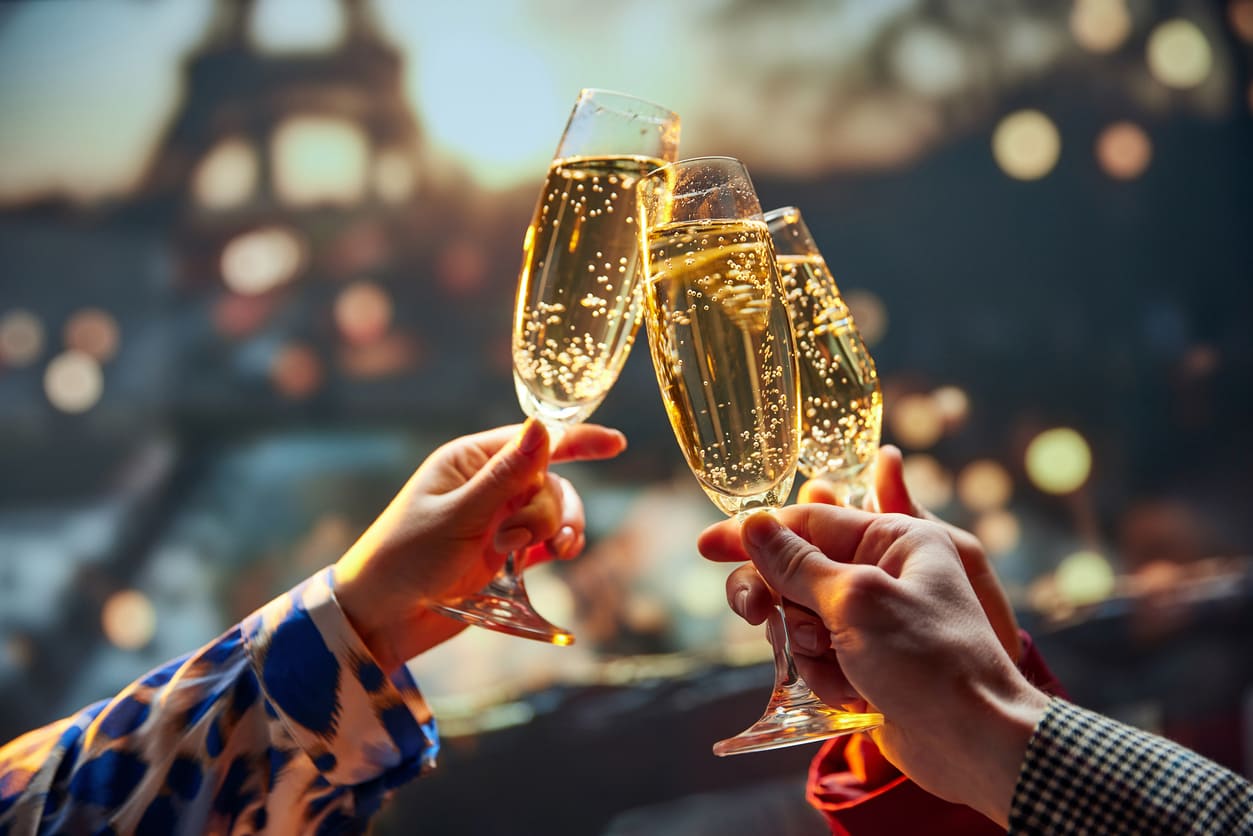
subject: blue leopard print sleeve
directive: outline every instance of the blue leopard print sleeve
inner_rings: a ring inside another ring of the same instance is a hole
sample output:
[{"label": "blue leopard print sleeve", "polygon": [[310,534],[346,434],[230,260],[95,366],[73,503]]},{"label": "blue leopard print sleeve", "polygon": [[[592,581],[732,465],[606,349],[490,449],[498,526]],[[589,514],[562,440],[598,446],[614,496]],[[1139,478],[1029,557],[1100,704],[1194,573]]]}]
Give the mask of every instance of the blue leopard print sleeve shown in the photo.
[{"label": "blue leopard print sleeve", "polygon": [[436,724],[414,681],[403,667],[388,678],[373,660],[336,603],[329,568],[265,606],[207,646],[151,672],[113,698],[91,705],[73,716],[24,735],[0,749],[0,834],[75,833],[361,833],[390,790],[433,767],[439,746]]}]

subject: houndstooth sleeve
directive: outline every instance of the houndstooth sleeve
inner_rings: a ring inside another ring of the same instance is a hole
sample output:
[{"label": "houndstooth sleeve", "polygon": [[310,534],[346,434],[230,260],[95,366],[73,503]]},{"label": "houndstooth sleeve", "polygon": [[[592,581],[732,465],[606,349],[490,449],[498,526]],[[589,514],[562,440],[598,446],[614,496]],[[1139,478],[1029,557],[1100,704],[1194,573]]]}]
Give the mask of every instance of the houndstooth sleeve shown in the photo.
[{"label": "houndstooth sleeve", "polygon": [[1253,834],[1253,785],[1236,774],[1179,745],[1055,698],[1051,701],[1029,743],[1012,802],[1008,826],[1011,834],[1081,833],[1102,834]]}]

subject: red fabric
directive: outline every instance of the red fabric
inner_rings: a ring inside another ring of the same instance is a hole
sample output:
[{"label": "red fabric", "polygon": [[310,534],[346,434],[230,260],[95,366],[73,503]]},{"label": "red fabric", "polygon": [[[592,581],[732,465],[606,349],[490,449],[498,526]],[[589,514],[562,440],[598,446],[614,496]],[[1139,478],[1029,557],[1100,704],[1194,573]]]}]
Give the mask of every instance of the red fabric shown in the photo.
[{"label": "red fabric", "polygon": [[[826,743],[811,763],[807,791],[808,801],[824,815],[836,836],[861,836],[865,834],[909,834],[921,832],[978,836],[985,834],[1003,834],[1004,830],[970,807],[948,802],[928,793],[907,778],[883,756],[869,735],[858,734],[832,739]],[[1028,634],[1021,630],[1022,650],[1019,667],[1028,680],[1047,693],[1063,697],[1067,694],[1045,663]]]}]

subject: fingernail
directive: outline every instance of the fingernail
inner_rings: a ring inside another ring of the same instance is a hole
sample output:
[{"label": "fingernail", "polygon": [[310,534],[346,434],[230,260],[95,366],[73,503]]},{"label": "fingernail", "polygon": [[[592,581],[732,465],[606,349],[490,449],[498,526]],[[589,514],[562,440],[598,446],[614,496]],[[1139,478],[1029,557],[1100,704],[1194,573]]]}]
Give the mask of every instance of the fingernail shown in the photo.
[{"label": "fingernail", "polygon": [[782,527],[772,514],[762,511],[751,516],[742,524],[742,534],[750,545],[760,547],[767,543],[778,531]]},{"label": "fingernail", "polygon": [[571,526],[563,526],[551,539],[550,543],[553,553],[560,557],[565,557],[571,554],[576,540],[576,533]]},{"label": "fingernail", "polygon": [[733,608],[736,613],[742,617],[746,617],[746,612],[749,595],[748,589],[743,588],[736,593],[733,600]]},{"label": "fingernail", "polygon": [[515,551],[523,548],[530,544],[532,537],[531,531],[523,527],[518,527],[498,532],[495,539],[495,547],[497,552],[502,554]]},{"label": "fingernail", "polygon": [[544,443],[547,433],[542,423],[534,418],[529,418],[526,423],[518,442],[518,447],[521,452],[528,455],[537,452]]},{"label": "fingernail", "polygon": [[815,654],[821,652],[820,636],[817,627],[810,623],[800,623],[789,627],[789,634],[795,648],[802,651]]}]

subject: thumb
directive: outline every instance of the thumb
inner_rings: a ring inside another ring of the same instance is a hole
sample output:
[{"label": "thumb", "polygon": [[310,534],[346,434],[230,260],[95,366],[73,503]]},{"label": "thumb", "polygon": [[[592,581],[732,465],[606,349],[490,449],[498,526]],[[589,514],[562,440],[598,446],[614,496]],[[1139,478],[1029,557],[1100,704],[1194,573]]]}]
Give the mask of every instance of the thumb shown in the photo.
[{"label": "thumb", "polygon": [[778,595],[817,612],[823,596],[823,589],[849,568],[828,558],[823,552],[782,524],[771,513],[756,513],[742,524],[741,535],[744,547],[761,576]]},{"label": "thumb", "polygon": [[548,467],[548,433],[543,424],[535,418],[528,418],[514,442],[502,446],[464,486],[461,500],[492,514],[516,498],[538,487],[536,477]]},{"label": "thumb", "polygon": [[875,492],[881,513],[898,513],[913,516],[922,516],[921,511],[913,501],[904,478],[902,454],[898,447],[885,444],[879,451],[875,468]]}]

